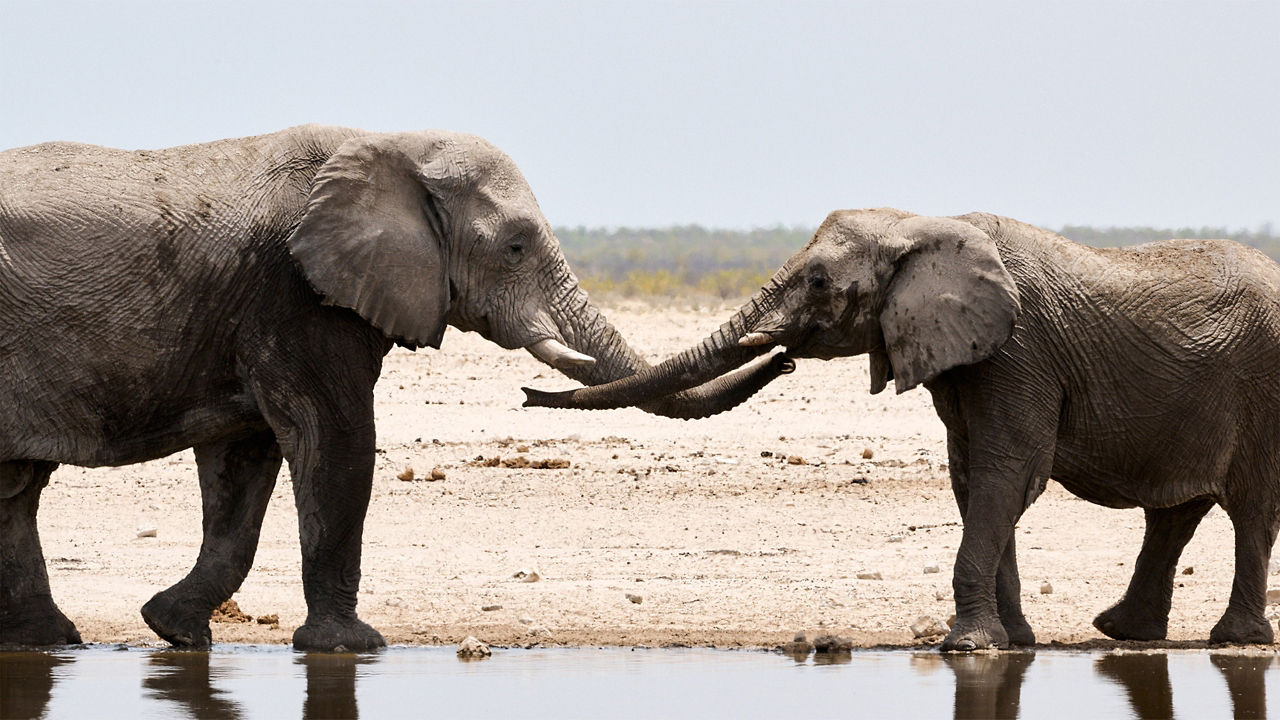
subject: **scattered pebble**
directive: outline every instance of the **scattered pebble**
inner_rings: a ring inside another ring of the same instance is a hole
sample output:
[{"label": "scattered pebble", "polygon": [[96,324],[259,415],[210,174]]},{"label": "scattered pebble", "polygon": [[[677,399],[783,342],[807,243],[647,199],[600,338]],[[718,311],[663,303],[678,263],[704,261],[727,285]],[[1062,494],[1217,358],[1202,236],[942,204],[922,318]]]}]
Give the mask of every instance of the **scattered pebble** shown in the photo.
[{"label": "scattered pebble", "polygon": [[801,456],[796,455],[788,456],[786,462],[791,465],[806,465],[807,463],[805,459]]},{"label": "scattered pebble", "polygon": [[539,637],[550,638],[552,635],[551,631],[545,627],[536,625],[529,628],[526,634],[531,637]]},{"label": "scattered pebble", "polygon": [[915,638],[927,638],[940,636],[944,636],[950,631],[950,627],[945,623],[940,622],[930,616],[920,616],[909,626]]},{"label": "scattered pebble", "polygon": [[771,451],[765,450],[760,452],[760,457],[765,458],[770,458],[774,456],[774,453]]},{"label": "scattered pebble", "polygon": [[443,469],[439,467],[436,467],[431,470],[430,477],[431,481],[441,481],[446,478],[446,474]]},{"label": "scattered pebble", "polygon": [[945,590],[941,589],[937,589],[935,593],[935,599],[939,601],[951,600],[951,594]]},{"label": "scattered pebble", "polygon": [[865,448],[862,452],[861,455],[863,459],[871,459],[875,456],[873,450],[869,448]]},{"label": "scattered pebble", "polygon": [[923,568],[923,574],[935,574],[940,572],[939,564],[935,563],[928,563]]},{"label": "scattered pebble", "polygon": [[415,474],[412,467],[408,467],[396,476],[398,480],[409,482],[415,480]]},{"label": "scattered pebble", "polygon": [[494,604],[490,605],[485,605],[480,608],[484,612],[491,612],[501,610],[503,609],[503,606],[499,604]]},{"label": "scattered pebble", "polygon": [[823,635],[815,638],[814,642],[815,652],[820,653],[847,653],[852,651],[853,647],[853,642],[849,638],[830,635]]},{"label": "scattered pebble", "polygon": [[1266,603],[1271,604],[1280,603],[1280,588],[1269,588],[1266,593]]},{"label": "scattered pebble", "polygon": [[856,578],[860,580],[883,580],[881,572],[861,572],[856,574]]},{"label": "scattered pebble", "polygon": [[1186,566],[1182,571],[1182,575],[1190,575],[1194,574],[1194,566]]},{"label": "scattered pebble", "polygon": [[537,582],[541,580],[541,576],[539,572],[536,568],[522,568],[512,575],[512,578],[527,583]]},{"label": "scattered pebble", "polygon": [[531,625],[534,623],[534,619],[529,616],[521,616],[518,621],[522,624],[527,625]]},{"label": "scattered pebble", "polygon": [[633,593],[624,593],[627,600],[634,604],[642,604],[643,598],[641,595]]},{"label": "scattered pebble", "polygon": [[472,636],[467,636],[458,647],[456,655],[459,659],[466,660],[475,660],[490,657],[492,653],[489,647]]},{"label": "scattered pebble", "polygon": [[888,542],[893,543],[899,543],[903,541],[903,536],[895,534],[888,537]]},{"label": "scattered pebble", "polygon": [[139,538],[156,537],[158,531],[155,526],[148,525],[146,526],[139,527],[136,532],[136,537]]},{"label": "scattered pebble", "polygon": [[526,453],[530,451],[530,446],[522,444],[516,447],[517,452]]},{"label": "scattered pebble", "polygon": [[489,458],[478,456],[467,464],[476,467],[500,467],[518,469],[563,469],[571,467],[570,461],[563,458],[551,458],[539,460],[532,460],[523,456],[503,459],[500,455]]},{"label": "scattered pebble", "polygon": [[259,616],[256,619],[256,623],[264,625],[279,625],[279,615],[274,613],[272,614]]},{"label": "scattered pebble", "polygon": [[1053,587],[1048,581],[1044,581],[1040,587],[1040,593],[1045,595],[1053,593]]}]

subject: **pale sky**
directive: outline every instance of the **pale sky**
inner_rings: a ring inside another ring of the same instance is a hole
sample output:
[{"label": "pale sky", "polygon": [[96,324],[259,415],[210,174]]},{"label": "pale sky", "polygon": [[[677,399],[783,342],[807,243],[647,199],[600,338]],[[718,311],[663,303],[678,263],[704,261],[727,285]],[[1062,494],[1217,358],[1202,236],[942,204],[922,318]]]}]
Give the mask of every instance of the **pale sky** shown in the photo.
[{"label": "pale sky", "polygon": [[650,226],[689,223],[731,228],[817,224],[832,209],[888,205],[930,215],[985,210],[1039,224],[1255,227],[1280,220],[1280,1],[1250,2],[682,2],[377,2],[174,2],[68,2],[0,0],[0,148],[71,139],[128,148],[151,148],[266,132],[311,121],[389,131],[437,127],[479,133],[509,153],[527,176],[548,218],[555,225]]}]

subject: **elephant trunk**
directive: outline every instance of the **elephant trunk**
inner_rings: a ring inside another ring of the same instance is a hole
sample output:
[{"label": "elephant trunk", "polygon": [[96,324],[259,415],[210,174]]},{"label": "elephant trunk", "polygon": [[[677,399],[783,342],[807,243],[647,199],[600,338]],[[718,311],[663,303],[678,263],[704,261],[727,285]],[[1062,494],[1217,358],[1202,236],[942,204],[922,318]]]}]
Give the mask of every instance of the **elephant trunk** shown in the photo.
[{"label": "elephant trunk", "polygon": [[[697,419],[721,413],[739,405],[778,376],[794,371],[794,363],[784,355],[778,354],[723,377],[719,376],[765,352],[767,348],[737,348],[734,328],[753,320],[741,312],[714,336],[718,340],[704,352],[717,354],[721,351],[732,353],[729,362],[705,374],[705,380],[690,382],[674,390],[637,395],[609,407],[636,405],[649,413],[680,419]],[[550,305],[564,312],[556,319],[568,343],[577,351],[596,359],[594,364],[566,364],[556,367],[564,374],[588,386],[612,385],[621,382],[634,382],[637,377],[651,375],[655,370],[629,346],[619,333],[589,301],[586,294],[570,279],[571,295]],[[525,405],[539,404],[528,400]],[[760,294],[749,305],[754,306]],[[526,393],[539,394],[527,388]]]},{"label": "elephant trunk", "polygon": [[[637,405],[646,409],[681,402],[686,392],[710,396],[723,406],[717,412],[732,408],[769,381],[762,379],[771,374],[770,380],[795,368],[783,354],[722,378],[726,374],[768,351],[773,343],[741,344],[739,340],[753,332],[761,318],[771,311],[780,296],[785,266],[727,322],[700,343],[653,367],[646,368],[598,386],[551,393],[526,388],[526,406],[584,409],[607,409]],[[743,395],[730,405],[730,394]]]}]

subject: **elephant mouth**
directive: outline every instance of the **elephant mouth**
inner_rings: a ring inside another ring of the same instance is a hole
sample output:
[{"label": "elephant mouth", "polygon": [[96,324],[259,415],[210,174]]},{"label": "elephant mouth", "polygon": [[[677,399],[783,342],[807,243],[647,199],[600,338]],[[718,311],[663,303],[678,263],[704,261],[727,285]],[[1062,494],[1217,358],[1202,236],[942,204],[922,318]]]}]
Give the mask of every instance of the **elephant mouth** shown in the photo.
[{"label": "elephant mouth", "polygon": [[808,349],[815,337],[822,328],[815,325],[798,334],[779,328],[773,328],[753,331],[745,334],[737,340],[737,345],[741,347],[758,347],[765,348],[775,345],[783,345],[789,354],[802,354]]},{"label": "elephant mouth", "polygon": [[539,360],[556,369],[589,368],[595,365],[596,359],[588,355],[573,350],[554,338],[547,337],[524,346],[526,350]]}]

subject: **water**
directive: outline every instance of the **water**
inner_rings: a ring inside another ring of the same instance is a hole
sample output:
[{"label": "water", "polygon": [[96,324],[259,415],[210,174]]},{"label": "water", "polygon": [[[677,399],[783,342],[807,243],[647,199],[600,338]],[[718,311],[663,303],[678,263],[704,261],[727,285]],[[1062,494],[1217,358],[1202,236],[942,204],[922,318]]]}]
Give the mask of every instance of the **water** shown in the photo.
[{"label": "water", "polygon": [[1269,703],[1266,685],[1276,684],[1278,657],[1171,651],[1148,654],[1112,654],[1057,652],[945,655],[934,652],[864,651],[825,661],[816,655],[802,662],[773,653],[705,650],[554,649],[498,650],[493,658],[476,662],[459,662],[451,648],[394,648],[372,655],[295,653],[281,647],[221,646],[212,653],[102,647],[56,652],[0,652],[0,718],[193,718],[213,720],[246,718],[425,717],[731,717],[1110,718],[1159,717],[1211,718],[1280,716],[1280,689],[1273,688]]}]

